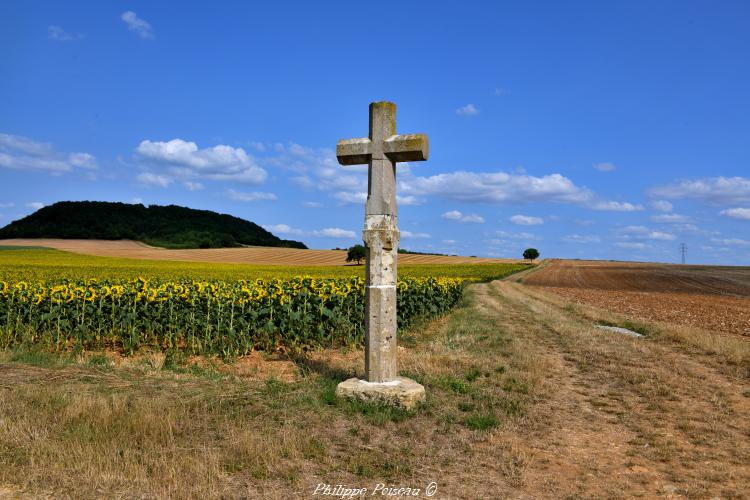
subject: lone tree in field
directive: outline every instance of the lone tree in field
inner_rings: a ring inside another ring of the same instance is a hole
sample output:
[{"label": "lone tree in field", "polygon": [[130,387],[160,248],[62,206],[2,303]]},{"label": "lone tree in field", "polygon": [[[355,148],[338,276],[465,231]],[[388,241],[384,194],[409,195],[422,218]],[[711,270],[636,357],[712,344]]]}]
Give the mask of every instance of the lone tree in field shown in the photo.
[{"label": "lone tree in field", "polygon": [[362,259],[364,259],[366,255],[366,248],[362,245],[355,245],[348,249],[347,255],[346,262],[351,262],[356,261],[358,265],[361,264]]},{"label": "lone tree in field", "polygon": [[541,255],[540,254],[538,250],[534,248],[528,248],[523,253],[523,258],[528,259],[532,262]]}]

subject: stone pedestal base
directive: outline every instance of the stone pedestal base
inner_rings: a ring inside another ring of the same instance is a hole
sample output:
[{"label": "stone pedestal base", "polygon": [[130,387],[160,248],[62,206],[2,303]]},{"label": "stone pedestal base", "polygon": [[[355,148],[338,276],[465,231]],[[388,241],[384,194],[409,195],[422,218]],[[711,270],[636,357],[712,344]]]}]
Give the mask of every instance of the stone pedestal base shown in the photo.
[{"label": "stone pedestal base", "polygon": [[399,377],[395,380],[389,382],[373,383],[355,378],[348,379],[337,386],[336,396],[361,400],[367,402],[388,404],[409,410],[414,408],[420,402],[425,401],[425,390],[422,385],[410,379],[403,377]]}]

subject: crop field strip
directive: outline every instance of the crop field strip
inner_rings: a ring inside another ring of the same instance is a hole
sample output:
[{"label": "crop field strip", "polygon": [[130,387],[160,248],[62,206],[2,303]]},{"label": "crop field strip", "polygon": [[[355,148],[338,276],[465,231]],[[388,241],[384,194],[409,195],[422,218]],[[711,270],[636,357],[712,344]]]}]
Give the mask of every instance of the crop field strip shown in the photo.
[{"label": "crop field strip", "polygon": [[[91,256],[49,249],[4,247],[0,246],[0,279],[8,281],[43,281],[67,279],[71,280],[88,279],[131,279],[145,277],[162,279],[231,280],[265,278],[285,278],[298,276],[329,277],[364,277],[364,266],[293,266],[170,261]],[[410,277],[448,277],[477,279],[484,281],[507,276],[507,269],[527,269],[528,264],[502,263],[449,264],[410,264],[399,262],[399,276]]]},{"label": "crop field strip", "polygon": [[[175,250],[150,247],[139,242],[126,240],[116,241],[87,240],[39,239],[0,240],[0,246],[43,247],[96,256],[154,260],[248,264],[308,266],[342,266],[346,264],[346,252],[334,250],[304,250],[289,248],[254,247],[215,249]],[[495,259],[470,257],[406,254],[399,254],[399,263],[408,264],[468,264],[491,263],[519,263],[518,259]]]},{"label": "crop field strip", "polygon": [[565,297],[574,302],[597,306],[635,318],[666,322],[742,336],[750,336],[750,267],[710,266],[685,266],[661,264],[579,261],[554,261],[523,278],[524,285],[536,286]]},{"label": "crop field strip", "polygon": [[[362,267],[332,267],[256,266],[136,260],[86,256],[53,250],[27,249],[4,249],[0,256],[0,348],[33,345],[56,351],[111,349],[131,354],[143,348],[194,354],[216,354],[226,357],[243,355],[255,350],[304,350],[312,348],[362,344],[365,288]],[[416,321],[444,314],[459,301],[465,283],[501,278],[528,267],[520,264],[475,264],[471,265],[428,265],[406,266],[398,283],[399,328],[407,328]]]}]

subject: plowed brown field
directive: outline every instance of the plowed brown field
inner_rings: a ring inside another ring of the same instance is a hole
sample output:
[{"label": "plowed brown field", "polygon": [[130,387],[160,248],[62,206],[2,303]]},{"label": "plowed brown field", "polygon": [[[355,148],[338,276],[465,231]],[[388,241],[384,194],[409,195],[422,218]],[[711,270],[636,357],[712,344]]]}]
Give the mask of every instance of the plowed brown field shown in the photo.
[{"label": "plowed brown field", "polygon": [[524,278],[524,284],[541,287],[578,303],[584,303],[623,314],[637,320],[644,319],[702,328],[714,331],[750,336],[750,267],[708,266],[685,266],[661,264],[584,261],[553,261]]},{"label": "plowed brown field", "polygon": [[[175,250],[152,247],[139,242],[127,240],[110,241],[96,240],[34,239],[8,239],[0,241],[0,246],[37,246],[57,249],[71,252],[98,256],[158,260],[275,265],[298,266],[328,266],[345,265],[346,252],[333,250],[306,250],[286,248],[263,247]],[[399,264],[465,264],[515,262],[521,262],[513,259],[494,259],[470,257],[399,254]]]}]

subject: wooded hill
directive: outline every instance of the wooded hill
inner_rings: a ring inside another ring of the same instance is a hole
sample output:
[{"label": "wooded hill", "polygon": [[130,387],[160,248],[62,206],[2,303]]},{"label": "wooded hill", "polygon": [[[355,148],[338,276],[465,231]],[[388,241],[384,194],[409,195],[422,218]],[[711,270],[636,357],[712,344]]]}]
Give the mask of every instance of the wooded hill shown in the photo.
[{"label": "wooded hill", "polygon": [[137,240],[151,245],[169,248],[218,248],[248,245],[273,247],[308,248],[301,242],[281,239],[256,224],[237,217],[205,210],[199,210],[173,205],[165,206],[88,201],[75,202],[59,202],[43,208],[24,218],[13,222],[0,230],[0,239],[11,238],[48,238],[116,240],[123,239]]}]

